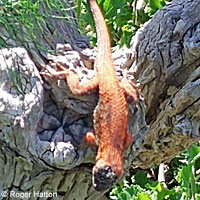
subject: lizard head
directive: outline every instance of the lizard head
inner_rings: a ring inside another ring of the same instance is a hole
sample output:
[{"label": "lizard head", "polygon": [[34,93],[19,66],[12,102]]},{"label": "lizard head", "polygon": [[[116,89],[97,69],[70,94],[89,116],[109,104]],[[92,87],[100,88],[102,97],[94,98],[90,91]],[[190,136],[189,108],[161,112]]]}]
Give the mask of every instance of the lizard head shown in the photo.
[{"label": "lizard head", "polygon": [[104,166],[98,167],[94,166],[93,171],[93,184],[94,188],[98,191],[102,191],[107,189],[113,185],[116,181],[118,177],[117,176],[117,175],[112,169],[110,166]]},{"label": "lizard head", "polygon": [[[112,162],[109,162],[102,158],[98,160],[93,168],[93,185],[96,190],[101,191],[105,190],[109,188],[114,184],[116,183],[119,178],[123,175],[123,160],[121,159],[117,159],[117,164]],[[114,158],[113,160],[115,160]]]}]

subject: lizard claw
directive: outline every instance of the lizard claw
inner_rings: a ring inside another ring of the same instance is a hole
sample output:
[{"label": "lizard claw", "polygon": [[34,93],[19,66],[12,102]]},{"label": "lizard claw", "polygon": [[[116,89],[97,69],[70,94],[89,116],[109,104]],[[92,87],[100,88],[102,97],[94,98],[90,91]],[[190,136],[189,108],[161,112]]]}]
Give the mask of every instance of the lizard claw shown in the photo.
[{"label": "lizard claw", "polygon": [[43,69],[44,67],[45,71],[40,72],[40,74],[51,77],[56,73],[56,70],[55,70],[48,65],[43,65]]},{"label": "lizard claw", "polygon": [[54,69],[49,65],[42,66],[44,67],[46,71],[40,72],[40,74],[41,74],[52,77],[52,76],[56,76],[65,75],[65,76],[69,74],[69,69],[67,69],[60,64],[61,63],[56,63],[56,66],[62,69],[62,71],[57,71]]}]

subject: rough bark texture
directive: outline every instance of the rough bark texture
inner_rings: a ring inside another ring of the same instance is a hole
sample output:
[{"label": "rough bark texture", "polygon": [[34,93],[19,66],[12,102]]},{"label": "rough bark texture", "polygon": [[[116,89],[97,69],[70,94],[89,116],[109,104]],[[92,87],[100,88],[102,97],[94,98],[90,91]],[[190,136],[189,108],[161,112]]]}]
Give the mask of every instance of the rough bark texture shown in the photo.
[{"label": "rough bark texture", "polygon": [[[71,94],[62,75],[59,79],[40,75],[38,69],[41,70],[41,64],[49,61],[53,63],[57,61],[67,65],[78,73],[83,84],[93,76],[93,70],[86,68],[84,64],[91,64],[89,58],[94,58],[95,52],[87,48],[88,42],[86,38],[81,36],[75,26],[65,20],[50,18],[47,23],[43,25],[44,30],[43,34],[38,34],[38,42],[46,46],[47,50],[54,50],[57,43],[69,43],[64,45],[57,45],[56,56],[36,48],[27,43],[18,35],[8,44],[12,46],[29,46],[28,53],[24,48],[1,49],[0,54],[0,176],[0,191],[2,195],[9,196],[5,199],[19,199],[14,192],[30,195],[26,199],[38,199],[38,193],[49,192],[49,195],[56,194],[51,199],[87,200],[106,199],[103,193],[95,191],[91,183],[91,170],[94,163],[95,149],[84,143],[84,135],[88,130],[92,130],[92,115],[98,99],[98,93],[80,97]],[[199,139],[200,115],[200,69],[199,64],[200,46],[199,42],[200,2],[193,0],[175,0],[157,13],[153,19],[138,31],[133,41],[131,50],[119,51],[114,54],[117,72],[120,78],[136,79],[143,95],[138,105],[129,104],[129,130],[134,138],[133,144],[125,153],[125,168],[136,167],[148,168],[160,163],[169,161],[176,155],[194,143]],[[6,31],[1,27],[1,36],[6,40]],[[43,2],[40,12],[47,12]],[[53,10],[52,12],[59,15],[58,11]],[[51,24],[56,30],[50,30]],[[68,12],[73,17],[73,11]],[[65,6],[70,7],[64,0]],[[122,69],[130,67],[128,71]],[[13,192],[7,195],[7,192]]]},{"label": "rough bark texture", "polygon": [[154,18],[141,29],[133,39],[133,44],[132,49],[135,56],[135,64],[131,67],[136,71],[135,75],[140,84],[141,90],[145,98],[146,106],[146,121],[149,125],[149,129],[144,146],[140,150],[141,152],[134,161],[134,164],[144,168],[152,166],[158,163],[168,161],[183,150],[187,148],[192,144],[199,140],[200,112],[199,114],[200,98],[200,70],[199,66],[200,62],[199,51],[200,53],[199,37],[200,25],[199,27],[200,17],[198,13],[200,10],[200,5],[199,1],[178,1],[174,0],[171,4],[167,6],[157,13]]}]

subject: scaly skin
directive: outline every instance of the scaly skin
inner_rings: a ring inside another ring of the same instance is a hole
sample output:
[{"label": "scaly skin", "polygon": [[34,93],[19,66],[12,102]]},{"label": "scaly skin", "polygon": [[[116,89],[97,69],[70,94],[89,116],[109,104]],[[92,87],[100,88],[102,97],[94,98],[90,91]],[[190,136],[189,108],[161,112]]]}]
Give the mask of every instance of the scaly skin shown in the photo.
[{"label": "scaly skin", "polygon": [[[94,117],[94,125],[95,135],[98,139],[98,152],[96,158],[96,163],[93,169],[93,175],[94,173],[93,181],[95,188],[99,190],[106,189],[114,183],[119,176],[120,178],[123,173],[123,154],[127,140],[127,132],[128,114],[126,101],[123,90],[120,86],[119,81],[116,75],[113,62],[111,53],[110,38],[108,30],[102,13],[100,9],[95,0],[89,0],[90,8],[92,12],[96,27],[97,36],[98,50],[97,56],[94,64],[94,68],[97,73],[99,89],[99,100]],[[111,170],[112,177],[106,176],[101,181],[101,175],[102,171],[106,166]]]},{"label": "scaly skin", "polygon": [[99,101],[94,113],[94,133],[90,132],[86,134],[86,140],[91,144],[95,143],[98,147],[98,150],[96,158],[96,163],[93,169],[93,184],[96,190],[103,190],[107,189],[115,183],[123,174],[123,154],[125,149],[132,143],[132,139],[131,135],[127,133],[128,115],[127,104],[125,96],[129,96],[132,100],[137,101],[138,97],[138,93],[133,83],[127,81],[122,83],[120,83],[117,77],[112,58],[109,33],[102,13],[98,5],[95,0],[88,0],[95,22],[98,41],[98,53],[94,64],[95,76],[90,82],[84,85],[79,85],[79,81],[78,76],[71,71],[63,67],[59,64],[56,65],[64,70],[56,73],[51,71],[51,75],[58,75],[65,74],[67,83],[72,93],[79,95],[85,94],[97,88],[99,89]]}]

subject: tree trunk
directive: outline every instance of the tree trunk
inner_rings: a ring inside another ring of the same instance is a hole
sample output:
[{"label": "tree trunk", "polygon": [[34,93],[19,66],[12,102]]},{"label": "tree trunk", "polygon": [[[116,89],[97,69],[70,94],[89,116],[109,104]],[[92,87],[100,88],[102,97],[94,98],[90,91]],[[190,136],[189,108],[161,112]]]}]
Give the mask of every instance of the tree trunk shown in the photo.
[{"label": "tree trunk", "polygon": [[[105,192],[98,192],[94,190],[91,180],[91,170],[95,160],[96,149],[87,145],[84,140],[84,135],[88,130],[92,130],[92,115],[98,99],[98,93],[82,96],[72,95],[65,82],[64,77],[56,78],[41,75],[38,71],[43,70],[42,66],[50,62],[53,68],[56,61],[60,62],[77,72],[82,83],[86,82],[94,75],[93,70],[89,69],[94,59],[95,51],[89,48],[88,39],[79,33],[77,23],[74,18],[74,9],[69,10],[65,16],[44,0],[40,5],[38,12],[50,16],[44,21],[40,21],[40,26],[33,20],[35,29],[30,33],[24,24],[16,23],[15,18],[9,19],[11,24],[15,24],[15,34],[11,38],[5,25],[0,27],[0,36],[10,48],[0,49],[0,153],[0,196],[6,199],[18,199],[22,197],[26,199],[38,199],[39,195],[43,199],[91,200],[100,199],[106,199]],[[187,0],[174,0],[172,3],[157,12],[153,19],[137,32],[132,41],[131,49],[115,52],[113,56],[115,60],[117,71],[120,79],[126,77],[137,82],[141,92],[140,101],[137,105],[129,104],[129,132],[134,136],[134,141],[131,147],[124,153],[125,169],[132,167],[150,168],[158,164],[170,161],[173,157],[197,142],[199,138],[200,116],[200,46],[199,42],[200,2]],[[61,1],[66,9],[73,6],[69,1]],[[30,20],[34,19],[30,15]],[[127,72],[124,68],[129,68]]]}]

